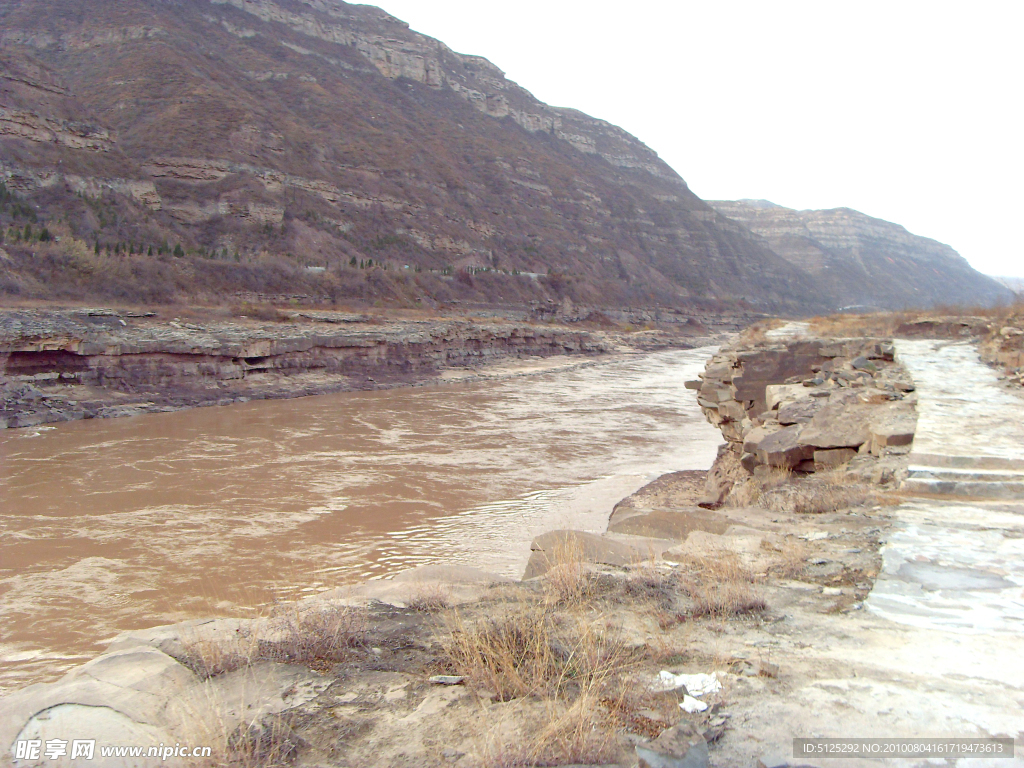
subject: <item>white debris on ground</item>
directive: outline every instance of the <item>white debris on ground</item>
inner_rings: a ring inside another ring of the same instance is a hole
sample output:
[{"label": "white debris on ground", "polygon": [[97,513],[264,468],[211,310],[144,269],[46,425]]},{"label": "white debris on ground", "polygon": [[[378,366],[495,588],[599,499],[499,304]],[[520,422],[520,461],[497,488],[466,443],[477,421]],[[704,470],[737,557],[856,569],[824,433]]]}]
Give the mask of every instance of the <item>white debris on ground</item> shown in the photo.
[{"label": "white debris on ground", "polygon": [[690,674],[676,674],[662,670],[652,689],[661,692],[685,688],[687,693],[691,696],[696,697],[702,696],[708,693],[715,693],[721,690],[722,686],[716,672],[709,674],[702,673]]},{"label": "white debris on ground", "polygon": [[708,708],[708,704],[700,700],[685,694],[683,700],[679,703],[679,707],[686,712],[692,714],[706,711]]}]

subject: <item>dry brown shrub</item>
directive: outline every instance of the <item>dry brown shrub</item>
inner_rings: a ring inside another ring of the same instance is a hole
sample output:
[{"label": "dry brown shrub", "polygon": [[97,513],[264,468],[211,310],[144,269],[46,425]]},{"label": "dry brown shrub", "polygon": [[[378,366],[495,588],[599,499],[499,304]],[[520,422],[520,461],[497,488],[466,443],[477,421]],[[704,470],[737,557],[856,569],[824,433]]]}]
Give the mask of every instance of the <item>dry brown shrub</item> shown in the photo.
[{"label": "dry brown shrub", "polygon": [[615,732],[601,706],[602,701],[597,691],[591,687],[570,703],[557,700],[547,700],[543,720],[518,739],[491,746],[486,763],[494,768],[522,768],[536,766],[591,765],[611,763],[619,756]]},{"label": "dry brown shrub", "polygon": [[431,584],[422,586],[413,593],[406,602],[406,606],[410,609],[425,613],[438,613],[451,607],[452,599],[452,589],[442,584]]},{"label": "dry brown shrub", "polygon": [[590,574],[584,561],[582,543],[571,534],[558,542],[548,557],[550,566],[544,578],[545,593],[549,602],[566,607],[573,607],[582,605],[592,594],[592,586]]},{"label": "dry brown shrub", "polygon": [[363,645],[367,624],[365,613],[361,610],[345,606],[322,605],[304,609],[293,605],[282,614],[237,631],[230,639],[205,638],[200,635],[182,638],[183,653],[178,660],[203,679],[225,674],[264,661],[303,664],[317,671],[324,671],[334,663],[348,657],[353,650]]},{"label": "dry brown shrub", "polygon": [[610,677],[635,661],[615,633],[602,631],[595,622],[589,622],[583,617],[556,613],[541,605],[519,603],[494,606],[486,615],[470,620],[456,610],[446,617],[446,635],[441,638],[442,651],[450,665],[473,684],[492,692],[498,700],[506,701],[528,695],[565,696]]},{"label": "dry brown shrub", "polygon": [[304,742],[282,717],[272,717],[263,722],[239,726],[228,738],[220,764],[240,768],[268,768],[272,766],[283,766],[293,762]]},{"label": "dry brown shrub", "polygon": [[769,571],[785,578],[795,578],[802,573],[809,556],[809,547],[802,541],[786,538],[777,549],[763,544],[763,548],[770,549],[776,555],[773,564],[769,567]]},{"label": "dry brown shrub", "polygon": [[654,694],[649,687],[649,681],[623,679],[612,694],[602,699],[602,703],[617,726],[652,739],[658,737],[662,731],[674,724],[679,718],[678,700],[674,694]]},{"label": "dry brown shrub", "polygon": [[730,552],[716,552],[705,556],[693,556],[680,564],[680,579],[682,588],[693,603],[690,613],[695,617],[710,616],[720,618],[761,612],[768,607],[756,587],[754,576],[742,563],[737,554]]},{"label": "dry brown shrub", "polygon": [[257,640],[257,659],[305,665],[317,671],[323,671],[333,664],[350,656],[353,650],[364,645],[367,628],[367,619],[364,611],[346,606],[320,605],[303,610],[296,607],[286,612],[281,619],[270,624],[276,629],[274,636]]}]

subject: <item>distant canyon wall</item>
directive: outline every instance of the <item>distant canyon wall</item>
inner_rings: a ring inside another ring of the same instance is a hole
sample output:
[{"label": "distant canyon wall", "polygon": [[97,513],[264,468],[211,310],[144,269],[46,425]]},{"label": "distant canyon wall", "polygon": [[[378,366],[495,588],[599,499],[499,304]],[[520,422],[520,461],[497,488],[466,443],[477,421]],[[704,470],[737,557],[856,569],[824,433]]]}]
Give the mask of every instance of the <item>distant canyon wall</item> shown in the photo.
[{"label": "distant canyon wall", "polygon": [[797,211],[764,201],[711,201],[710,205],[721,214],[741,223],[758,236],[777,254],[816,280],[836,306],[866,309],[895,309],[928,307],[940,304],[960,305],[1008,303],[1014,300],[1011,292],[995,280],[976,271],[950,246],[910,233],[903,227],[847,208]]}]

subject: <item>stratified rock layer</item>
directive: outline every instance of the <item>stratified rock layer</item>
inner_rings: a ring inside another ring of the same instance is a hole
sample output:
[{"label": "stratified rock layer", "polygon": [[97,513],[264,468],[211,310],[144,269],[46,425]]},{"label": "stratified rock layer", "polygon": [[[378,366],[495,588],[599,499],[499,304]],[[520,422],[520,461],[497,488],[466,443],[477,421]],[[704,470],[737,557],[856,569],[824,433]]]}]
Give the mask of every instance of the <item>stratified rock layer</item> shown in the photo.
[{"label": "stratified rock layer", "polygon": [[[323,277],[290,276],[290,283],[320,283],[320,296],[471,298],[510,302],[563,296],[605,306],[747,299],[758,305],[811,306],[818,298],[811,281],[735,223],[723,219],[692,193],[679,175],[638,139],[609,123],[540,102],[482,57],[460,55],[377,8],[329,0],[117,0],[103,3],[15,0],[0,7],[0,177],[47,221],[63,218],[88,251],[113,245],[139,262],[152,246],[160,257],[180,242],[185,254],[227,262],[215,281],[228,290],[244,290],[244,266],[269,253],[296,267],[325,268]],[[47,270],[21,253],[27,247],[10,249],[15,262],[6,290],[33,295],[73,290],[69,271],[96,293],[103,289],[77,273],[89,271],[89,254]],[[190,290],[212,295],[218,288],[168,260],[179,284],[153,273],[142,282],[161,283],[163,299]],[[131,276],[107,268],[106,283],[129,283]],[[279,293],[264,276],[251,290]],[[390,274],[360,266],[371,262],[390,266]]]},{"label": "stratified rock layer", "polygon": [[0,311],[0,428],[34,426],[45,423],[96,417],[106,417],[266,398],[282,398],[336,391],[394,386],[430,379],[446,368],[471,366],[502,358],[541,357],[562,354],[599,354],[615,347],[603,334],[561,327],[509,322],[415,321],[374,324],[364,317],[328,312],[272,324],[240,319],[202,322],[166,321],[108,310],[48,311]]},{"label": "stratified rock layer", "polygon": [[721,214],[741,223],[757,235],[777,254],[812,278],[820,291],[836,308],[851,307],[897,309],[945,304],[962,305],[1008,303],[1014,300],[1013,292],[995,280],[976,271],[951,247],[925,237],[914,235],[901,226],[847,208],[797,211],[760,200],[710,201],[710,205]]},{"label": "stratified rock layer", "polygon": [[707,493],[701,505],[716,507],[724,501],[736,483],[777,470],[809,473],[842,469],[857,479],[883,483],[893,481],[903,465],[878,460],[896,454],[902,456],[909,452],[915,430],[914,385],[904,370],[894,362],[894,348],[890,340],[864,339],[777,338],[760,341],[741,341],[723,349],[709,361],[700,381],[687,384],[698,391],[698,401],[710,423],[718,427],[727,441],[709,475]]}]

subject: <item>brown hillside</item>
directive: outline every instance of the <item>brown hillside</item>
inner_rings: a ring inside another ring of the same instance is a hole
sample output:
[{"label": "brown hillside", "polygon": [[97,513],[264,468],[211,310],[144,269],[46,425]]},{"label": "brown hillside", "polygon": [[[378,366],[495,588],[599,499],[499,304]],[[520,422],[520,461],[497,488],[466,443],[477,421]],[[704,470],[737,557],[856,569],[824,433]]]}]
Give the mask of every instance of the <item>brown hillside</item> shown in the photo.
[{"label": "brown hillside", "polygon": [[[717,216],[654,152],[616,126],[539,102],[483,58],[459,55],[376,8],[322,0],[109,0],[10,0],[0,7],[0,175],[12,196],[0,205],[5,250],[0,285],[7,294],[49,299],[89,296],[157,301],[215,299],[241,292],[331,299],[361,297],[407,302],[456,299],[513,303],[567,296],[592,304],[694,304],[741,300],[776,308],[818,304],[811,281],[736,224]],[[42,224],[60,241],[37,241]],[[31,243],[23,239],[25,223],[34,226]]]}]

